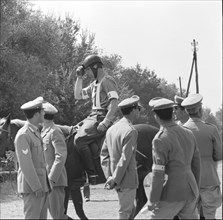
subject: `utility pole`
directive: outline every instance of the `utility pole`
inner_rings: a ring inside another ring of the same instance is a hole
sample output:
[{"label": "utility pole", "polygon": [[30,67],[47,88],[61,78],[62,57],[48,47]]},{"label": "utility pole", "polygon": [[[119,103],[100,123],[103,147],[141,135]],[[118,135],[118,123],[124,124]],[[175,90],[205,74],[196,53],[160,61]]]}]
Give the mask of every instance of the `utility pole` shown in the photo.
[{"label": "utility pole", "polygon": [[181,98],[183,94],[182,91],[181,78],[180,76],[179,79],[180,92]]},{"label": "utility pole", "polygon": [[195,66],[195,70],[196,78],[195,77],[196,85],[196,93],[199,93],[198,75],[197,62],[197,52],[198,48],[196,47],[198,44],[199,43],[195,41],[195,39],[192,40],[194,41],[190,44],[193,46],[193,58],[192,63],[191,70],[190,74],[187,88],[186,97],[188,96],[189,92],[190,85],[193,71],[193,67]]}]

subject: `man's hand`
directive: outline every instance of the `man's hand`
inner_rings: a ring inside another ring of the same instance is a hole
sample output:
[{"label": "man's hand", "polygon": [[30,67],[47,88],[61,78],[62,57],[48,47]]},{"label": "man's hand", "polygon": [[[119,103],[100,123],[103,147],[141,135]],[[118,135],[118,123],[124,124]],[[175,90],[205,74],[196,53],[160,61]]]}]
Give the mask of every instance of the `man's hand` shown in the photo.
[{"label": "man's hand", "polygon": [[35,192],[36,197],[43,197],[45,195],[45,191],[42,190],[42,188],[38,190]]},{"label": "man's hand", "polygon": [[109,189],[113,189],[114,188],[116,184],[112,177],[111,176],[109,177],[108,178],[105,184],[104,188]]},{"label": "man's hand", "polygon": [[151,211],[156,209],[158,204],[157,202],[150,202],[150,200],[147,204],[148,210]]},{"label": "man's hand", "polygon": [[55,186],[55,182],[50,179],[49,180],[51,190],[53,190],[54,186]]},{"label": "man's hand", "polygon": [[107,128],[103,122],[100,122],[98,126],[97,127],[98,132],[103,132],[107,130]]},{"label": "man's hand", "polygon": [[112,121],[107,119],[106,117],[102,122],[100,122],[97,128],[98,132],[104,132],[105,131],[111,126],[112,122]]},{"label": "man's hand", "polygon": [[144,214],[148,212],[148,211],[152,211],[156,209],[158,204],[157,202],[153,202],[153,203],[149,201],[140,212],[140,213]]},{"label": "man's hand", "polygon": [[82,77],[85,73],[84,68],[83,66],[79,66],[76,70],[76,73],[77,77],[81,77],[82,79]]}]

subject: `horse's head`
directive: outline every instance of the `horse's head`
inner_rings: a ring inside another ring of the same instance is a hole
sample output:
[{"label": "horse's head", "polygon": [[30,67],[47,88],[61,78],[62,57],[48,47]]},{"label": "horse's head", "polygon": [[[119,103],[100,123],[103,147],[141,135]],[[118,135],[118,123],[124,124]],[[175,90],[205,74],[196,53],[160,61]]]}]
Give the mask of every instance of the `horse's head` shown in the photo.
[{"label": "horse's head", "polygon": [[9,139],[11,139],[10,132],[10,126],[11,118],[10,114],[5,118],[1,118],[0,121],[0,157],[5,157],[5,152],[11,148],[12,148],[13,142],[13,141]]}]

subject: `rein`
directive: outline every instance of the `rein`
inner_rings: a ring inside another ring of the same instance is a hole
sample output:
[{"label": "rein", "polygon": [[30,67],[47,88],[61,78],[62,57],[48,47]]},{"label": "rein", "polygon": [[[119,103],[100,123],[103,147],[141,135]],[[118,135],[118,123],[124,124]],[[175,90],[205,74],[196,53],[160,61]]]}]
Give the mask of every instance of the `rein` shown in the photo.
[{"label": "rein", "polygon": [[73,137],[76,133],[77,131],[77,127],[76,126],[72,126],[72,127],[68,135],[65,139],[66,144],[72,136]]}]

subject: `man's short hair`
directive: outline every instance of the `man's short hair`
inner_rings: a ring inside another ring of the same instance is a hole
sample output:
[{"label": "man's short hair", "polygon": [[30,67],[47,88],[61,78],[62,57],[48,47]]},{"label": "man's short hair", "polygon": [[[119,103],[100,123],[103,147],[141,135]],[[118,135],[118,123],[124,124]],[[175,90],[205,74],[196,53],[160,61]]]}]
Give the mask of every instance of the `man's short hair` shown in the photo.
[{"label": "man's short hair", "polygon": [[24,110],[25,117],[28,119],[34,118],[33,117],[38,111],[40,113],[42,109],[40,108],[36,109],[32,109]]},{"label": "man's short hair", "polygon": [[199,111],[203,108],[200,106],[198,106],[193,108],[187,109],[186,110],[186,111],[190,117],[197,117],[199,115]]},{"label": "man's short hair", "polygon": [[133,110],[134,109],[140,108],[138,105],[136,106],[125,108],[121,109],[123,108],[120,109],[123,115],[129,115]]},{"label": "man's short hair", "polygon": [[153,111],[158,115],[161,120],[167,121],[172,119],[173,110],[172,106],[171,108],[162,109],[154,110]]},{"label": "man's short hair", "polygon": [[46,114],[45,112],[44,117],[44,119],[49,120],[53,120],[54,118],[54,114]]}]

